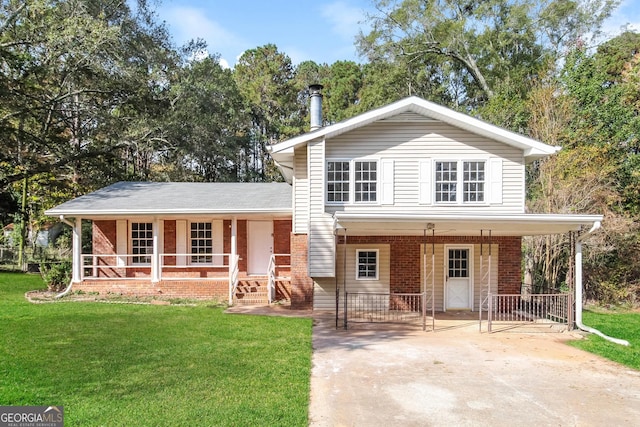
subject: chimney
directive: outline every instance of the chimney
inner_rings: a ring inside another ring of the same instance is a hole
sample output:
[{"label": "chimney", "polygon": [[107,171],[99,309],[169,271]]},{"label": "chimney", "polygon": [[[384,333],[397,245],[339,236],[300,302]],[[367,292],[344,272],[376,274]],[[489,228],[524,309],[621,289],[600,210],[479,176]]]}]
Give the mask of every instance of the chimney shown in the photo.
[{"label": "chimney", "polygon": [[310,130],[312,131],[318,129],[322,127],[322,97],[321,91],[323,87],[321,84],[313,84],[309,86],[310,96]]}]

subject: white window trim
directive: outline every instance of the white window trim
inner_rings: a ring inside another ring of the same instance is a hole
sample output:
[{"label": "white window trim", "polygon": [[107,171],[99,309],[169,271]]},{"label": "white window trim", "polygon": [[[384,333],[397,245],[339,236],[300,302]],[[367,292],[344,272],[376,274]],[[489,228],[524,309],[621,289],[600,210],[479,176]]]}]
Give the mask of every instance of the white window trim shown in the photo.
[{"label": "white window trim", "polygon": [[[372,206],[381,205],[383,194],[382,185],[383,183],[381,178],[382,172],[381,168],[382,160],[377,157],[374,158],[364,157],[351,159],[345,158],[329,158],[325,159],[324,186],[324,199],[326,204],[334,206],[355,205],[365,205]],[[329,162],[349,162],[349,202],[337,202],[328,200],[328,182],[327,178]],[[355,162],[376,162],[376,201],[355,201]]]},{"label": "white window trim", "polygon": [[[222,219],[200,218],[194,218],[186,220],[184,241],[186,256],[180,258],[186,258],[184,263],[179,265],[185,266],[202,267],[221,266],[224,262],[219,254],[222,254],[224,245],[224,222]],[[191,223],[210,223],[212,232],[212,262],[193,262],[192,257],[198,254],[191,254]]]},{"label": "white window trim", "polygon": [[[187,222],[187,249],[189,254],[188,259],[188,264],[195,266],[213,266],[213,254],[215,253],[214,246],[214,223],[210,220],[191,220]],[[192,226],[194,224],[210,224],[211,230],[211,254],[192,254],[193,244],[191,236]],[[201,262],[193,261],[193,258],[200,256],[210,256],[212,261],[210,262]]]},{"label": "white window trim", "polygon": [[[355,251],[355,279],[358,281],[375,281],[379,280],[380,274],[379,275],[380,269],[380,256],[379,249],[363,248],[357,248]],[[359,277],[359,252],[375,252],[376,256],[376,265],[375,278],[367,277]]]},{"label": "white window trim", "polygon": [[[352,184],[353,180],[353,166],[352,159],[344,158],[329,158],[325,160],[324,169],[324,175],[323,179],[324,191],[324,200],[327,205],[342,205],[353,204],[353,188]],[[349,202],[339,201],[329,201],[328,180],[328,164],[331,162],[349,162]]]},{"label": "white window trim", "polygon": [[[450,159],[446,158],[438,159],[440,158],[432,160],[432,172],[431,176],[433,184],[432,185],[433,197],[432,195],[433,204],[441,206],[458,206],[462,205],[483,206],[489,206],[490,193],[489,190],[490,183],[489,176],[490,171],[489,170],[490,158]],[[480,202],[464,201],[464,162],[484,162],[484,175],[485,173],[483,196],[484,200]],[[453,162],[457,163],[457,183],[456,200],[455,202],[447,201],[437,201],[437,195],[436,191],[437,181],[436,182],[437,164],[441,162]]]},{"label": "white window trim", "polygon": [[[127,240],[130,250],[129,265],[133,266],[137,266],[146,267],[151,266],[151,261],[147,263],[133,262],[135,256],[148,256],[151,260],[153,257],[153,253],[149,254],[141,255],[133,255],[133,246],[132,227],[134,223],[150,223],[152,227],[151,229],[152,233],[152,240],[153,236],[154,223],[153,219],[149,218],[143,218],[141,219],[129,220],[127,230]],[[153,251],[153,245],[152,248]]]}]

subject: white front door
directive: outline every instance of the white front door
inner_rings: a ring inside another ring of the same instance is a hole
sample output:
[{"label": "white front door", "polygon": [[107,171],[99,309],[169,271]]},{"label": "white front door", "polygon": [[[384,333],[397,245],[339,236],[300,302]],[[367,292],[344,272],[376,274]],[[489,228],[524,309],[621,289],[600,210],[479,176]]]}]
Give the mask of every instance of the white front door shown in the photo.
[{"label": "white front door", "polygon": [[247,252],[248,262],[247,269],[247,273],[251,275],[266,275],[267,273],[270,257],[273,252],[273,221],[247,221],[247,227],[248,241]]},{"label": "white front door", "polygon": [[447,248],[446,282],[445,286],[446,304],[445,309],[473,309],[472,304],[471,267],[472,261],[470,248],[453,247]]}]

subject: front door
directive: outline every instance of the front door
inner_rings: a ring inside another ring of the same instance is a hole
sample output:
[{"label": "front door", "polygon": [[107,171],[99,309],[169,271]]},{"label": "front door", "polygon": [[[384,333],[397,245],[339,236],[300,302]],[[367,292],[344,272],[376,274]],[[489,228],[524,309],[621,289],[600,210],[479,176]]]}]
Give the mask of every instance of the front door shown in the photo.
[{"label": "front door", "polygon": [[247,226],[248,241],[247,254],[248,260],[247,273],[251,275],[266,275],[267,273],[270,257],[273,252],[273,221],[248,221]]},{"label": "front door", "polygon": [[446,297],[446,309],[472,309],[471,264],[471,252],[469,248],[456,248],[447,248],[447,260],[445,292]]}]

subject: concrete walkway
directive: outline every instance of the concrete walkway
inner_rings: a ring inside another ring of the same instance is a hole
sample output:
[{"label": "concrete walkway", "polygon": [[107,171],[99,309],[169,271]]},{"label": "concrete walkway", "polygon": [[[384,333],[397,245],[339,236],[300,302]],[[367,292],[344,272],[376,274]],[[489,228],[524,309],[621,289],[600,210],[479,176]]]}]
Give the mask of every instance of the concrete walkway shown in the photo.
[{"label": "concrete walkway", "polygon": [[477,320],[435,332],[425,332],[402,325],[356,325],[350,330],[335,329],[335,319],[330,316],[314,315],[310,416],[310,425],[315,426],[557,426],[609,426],[640,425],[640,373],[566,345],[564,341],[577,338],[574,333],[524,333],[513,330],[490,334],[479,334]]}]

